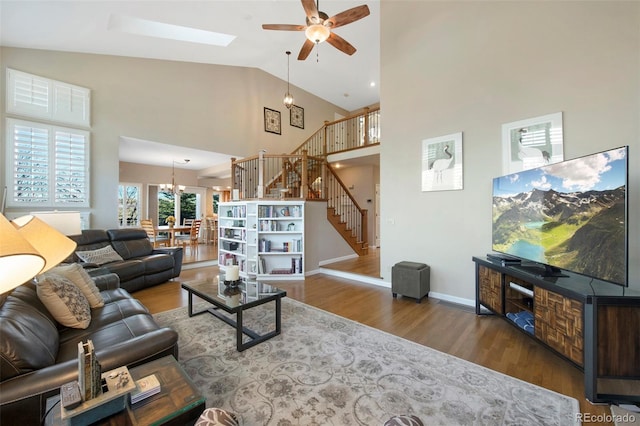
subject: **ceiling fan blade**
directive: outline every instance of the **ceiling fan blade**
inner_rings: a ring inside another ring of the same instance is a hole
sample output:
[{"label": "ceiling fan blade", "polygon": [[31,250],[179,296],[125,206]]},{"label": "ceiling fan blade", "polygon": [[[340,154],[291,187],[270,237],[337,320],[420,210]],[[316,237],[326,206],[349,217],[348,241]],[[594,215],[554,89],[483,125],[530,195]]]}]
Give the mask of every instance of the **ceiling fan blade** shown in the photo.
[{"label": "ceiling fan blade", "polygon": [[314,0],[301,0],[304,9],[307,17],[311,24],[316,24],[320,23],[319,14],[316,4]]},{"label": "ceiling fan blade", "polygon": [[349,55],[353,55],[357,49],[344,39],[336,34],[332,32],[327,40],[327,42],[339,50]]},{"label": "ceiling fan blade", "polygon": [[295,31],[304,31],[307,27],[303,25],[285,24],[264,24],[263,23],[262,28],[266,30],[272,30]]},{"label": "ceiling fan blade", "polygon": [[315,45],[315,43],[307,39],[306,39],[300,51],[297,59],[300,60],[305,60],[308,56],[312,50]]},{"label": "ceiling fan blade", "polygon": [[336,28],[353,22],[363,18],[369,15],[370,11],[367,5],[362,5],[344,11],[334,16],[327,19],[324,23],[324,25],[330,28]]}]

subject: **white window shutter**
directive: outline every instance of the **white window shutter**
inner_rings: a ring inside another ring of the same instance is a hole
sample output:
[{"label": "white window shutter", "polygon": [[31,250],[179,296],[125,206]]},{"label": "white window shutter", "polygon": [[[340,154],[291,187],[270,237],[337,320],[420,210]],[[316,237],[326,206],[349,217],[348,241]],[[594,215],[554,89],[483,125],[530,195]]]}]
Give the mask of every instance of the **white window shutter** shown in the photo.
[{"label": "white window shutter", "polygon": [[90,90],[81,87],[59,82],[53,82],[53,120],[56,121],[80,125],[90,127]]},{"label": "white window shutter", "polygon": [[90,128],[90,90],[86,88],[26,73],[8,68],[7,91],[7,113],[43,119],[55,122],[75,125]]},{"label": "white window shutter", "polygon": [[38,205],[45,207],[89,207],[90,171],[90,135],[87,131],[65,128],[9,118],[7,122],[7,170],[6,181],[9,187],[7,205],[12,206]]},{"label": "white window shutter", "polygon": [[64,205],[89,206],[89,189],[88,184],[89,180],[88,157],[89,140],[88,133],[70,129],[56,129],[54,142],[55,170],[54,203]]},{"label": "white window shutter", "polygon": [[8,69],[7,92],[7,112],[17,114],[41,118],[47,118],[51,117],[49,80],[44,78],[11,69]]},{"label": "white window shutter", "polygon": [[9,194],[8,204],[20,205],[29,203],[42,204],[49,202],[49,175],[50,171],[49,148],[49,129],[45,126],[31,126],[32,123],[24,123],[13,120],[8,120],[8,144],[10,148],[8,163],[12,164],[7,180],[11,187]]}]

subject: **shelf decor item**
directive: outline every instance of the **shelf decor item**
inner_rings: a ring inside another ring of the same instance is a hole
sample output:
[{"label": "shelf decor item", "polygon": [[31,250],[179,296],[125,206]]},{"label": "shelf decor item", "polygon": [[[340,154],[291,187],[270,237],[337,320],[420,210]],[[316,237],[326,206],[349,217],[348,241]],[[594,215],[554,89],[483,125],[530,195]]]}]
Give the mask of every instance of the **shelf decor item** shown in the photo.
[{"label": "shelf decor item", "polygon": [[297,128],[304,129],[304,108],[294,105],[292,105],[290,109],[290,125]]},{"label": "shelf decor item", "polygon": [[274,133],[280,135],[281,133],[281,120],[279,111],[264,107],[264,128],[266,132]]}]

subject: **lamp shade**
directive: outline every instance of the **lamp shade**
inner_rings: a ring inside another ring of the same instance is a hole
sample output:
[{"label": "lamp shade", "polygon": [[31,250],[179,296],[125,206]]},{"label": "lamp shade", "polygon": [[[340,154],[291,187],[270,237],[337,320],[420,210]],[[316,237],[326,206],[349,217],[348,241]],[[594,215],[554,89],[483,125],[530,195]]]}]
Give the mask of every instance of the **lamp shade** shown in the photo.
[{"label": "lamp shade", "polygon": [[13,225],[0,213],[0,294],[7,292],[29,280],[38,274],[43,268],[45,264],[45,260],[28,241],[24,239]]},{"label": "lamp shade", "polygon": [[45,272],[58,264],[68,257],[76,249],[77,243],[70,239],[35,216],[30,215],[26,215],[12,221],[13,225],[21,236],[29,242],[45,260],[44,268],[39,273]]},{"label": "lamp shade", "polygon": [[30,214],[41,220],[48,225],[57,230],[64,235],[80,235],[82,231],[81,228],[81,219],[79,211],[59,211],[49,211],[31,212]]}]

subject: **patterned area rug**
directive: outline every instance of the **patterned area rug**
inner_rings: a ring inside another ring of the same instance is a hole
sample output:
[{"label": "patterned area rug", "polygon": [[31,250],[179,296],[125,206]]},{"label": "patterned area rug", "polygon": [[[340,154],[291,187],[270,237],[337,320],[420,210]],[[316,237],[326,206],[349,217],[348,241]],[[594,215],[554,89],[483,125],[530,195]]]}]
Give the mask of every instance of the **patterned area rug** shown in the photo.
[{"label": "patterned area rug", "polygon": [[[516,379],[449,355],[309,306],[285,297],[282,306],[282,334],[240,353],[236,351],[234,329],[209,313],[189,318],[186,307],[154,315],[160,324],[172,327],[179,332],[180,363],[206,397],[208,407],[219,407],[236,413],[244,425],[381,425],[392,416],[402,414],[415,414],[427,425],[575,425],[579,406],[577,400]],[[263,332],[274,328],[273,304],[256,307],[245,312],[245,324],[254,330]]]}]

